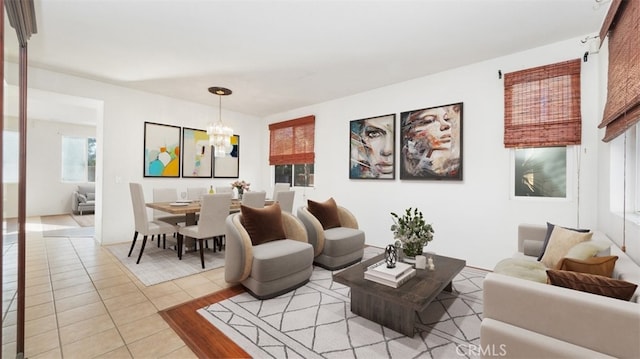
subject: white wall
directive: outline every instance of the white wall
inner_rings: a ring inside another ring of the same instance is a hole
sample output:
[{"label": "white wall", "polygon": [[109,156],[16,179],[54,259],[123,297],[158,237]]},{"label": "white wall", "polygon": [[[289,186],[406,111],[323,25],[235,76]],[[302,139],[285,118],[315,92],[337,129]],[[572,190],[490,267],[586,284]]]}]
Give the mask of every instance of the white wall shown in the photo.
[{"label": "white wall", "polygon": [[[592,56],[582,67],[583,144],[581,148],[580,218],[576,196],[568,200],[522,199],[516,200],[510,199],[511,152],[503,147],[503,81],[497,78],[499,69],[504,73],[581,57],[585,50],[578,39],[563,42],[421,78],[353,96],[268,117],[267,124],[312,114],[316,116],[316,136],[315,189],[306,193],[308,198],[322,201],[333,195],[337,202],[353,211],[367,235],[366,243],[383,246],[392,242],[390,227],[392,223],[390,212],[412,207],[419,207],[435,228],[435,238],[426,249],[442,254],[466,259],[468,265],[491,268],[500,260],[513,254],[517,248],[516,238],[518,222],[543,223],[547,221],[569,226],[596,227],[597,157],[597,99],[598,77],[597,56]],[[396,127],[399,127],[399,114],[405,111],[463,101],[463,181],[419,181],[397,180],[350,180],[348,174],[349,162],[348,121],[396,112]],[[574,195],[578,188],[576,179],[571,185]],[[577,177],[577,163],[572,177]]]},{"label": "white wall", "polygon": [[94,126],[75,125],[61,122],[29,119],[27,128],[28,140],[27,152],[28,156],[27,165],[27,216],[34,216],[71,213],[71,200],[72,194],[77,188],[78,183],[62,183],[61,178],[61,148],[62,136],[77,137],[94,137],[96,130]]}]

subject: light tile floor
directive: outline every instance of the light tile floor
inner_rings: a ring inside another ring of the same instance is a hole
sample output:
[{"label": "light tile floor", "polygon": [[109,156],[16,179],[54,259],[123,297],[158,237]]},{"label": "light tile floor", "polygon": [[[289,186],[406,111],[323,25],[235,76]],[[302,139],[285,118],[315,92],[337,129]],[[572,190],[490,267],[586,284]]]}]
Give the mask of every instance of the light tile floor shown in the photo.
[{"label": "light tile floor", "polygon": [[[159,311],[227,287],[222,268],[147,287],[132,274],[106,249],[90,238],[43,237],[40,221],[39,217],[28,219],[27,225],[25,339],[25,356],[31,359],[46,358],[197,358],[194,354],[160,316]],[[16,312],[14,302],[3,327],[2,358],[15,358],[15,334]]]}]

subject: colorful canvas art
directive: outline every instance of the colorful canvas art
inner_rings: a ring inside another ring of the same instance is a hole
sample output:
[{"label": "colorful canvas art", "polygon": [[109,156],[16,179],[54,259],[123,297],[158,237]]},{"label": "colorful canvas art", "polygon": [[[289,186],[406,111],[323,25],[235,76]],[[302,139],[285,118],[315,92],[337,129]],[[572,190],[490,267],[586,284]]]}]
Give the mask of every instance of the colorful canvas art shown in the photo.
[{"label": "colorful canvas art", "polygon": [[182,177],[189,178],[189,177],[200,178],[212,178],[212,152],[208,134],[204,130],[200,130],[187,128],[183,128],[183,137],[182,141],[183,145],[182,156]]},{"label": "colorful canvas art", "polygon": [[177,126],[166,125],[148,122],[145,122],[144,137],[144,177],[180,177],[180,155],[181,141],[180,136],[181,128]]},{"label": "colorful canvas art", "polygon": [[227,157],[218,157],[214,158],[214,171],[213,178],[239,178],[239,135],[233,135],[231,138],[232,149],[230,153]]}]

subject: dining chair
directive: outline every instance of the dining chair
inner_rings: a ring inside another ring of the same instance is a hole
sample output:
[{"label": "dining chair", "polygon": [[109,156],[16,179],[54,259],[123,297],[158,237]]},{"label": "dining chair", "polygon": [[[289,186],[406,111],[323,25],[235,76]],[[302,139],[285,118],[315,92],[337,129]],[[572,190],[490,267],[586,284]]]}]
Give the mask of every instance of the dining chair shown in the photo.
[{"label": "dining chair", "polygon": [[187,199],[192,200],[200,200],[201,196],[208,193],[207,192],[208,190],[204,187],[190,187],[192,188],[187,188]]},{"label": "dining chair", "polygon": [[276,193],[278,192],[285,191],[289,191],[290,189],[290,183],[277,183],[279,182],[275,183],[274,188],[273,194],[271,198],[275,200]]},{"label": "dining chair", "polygon": [[266,196],[266,191],[248,191],[250,192],[245,192],[242,198],[241,203],[242,205],[255,208],[263,208],[265,204]]},{"label": "dining chair", "polygon": [[285,191],[276,192],[274,196],[274,201],[278,202],[281,208],[284,212],[292,213],[295,194],[295,191],[289,190]]},{"label": "dining chair", "polygon": [[[178,200],[177,191],[175,188],[153,188],[153,202],[174,202]],[[177,225],[185,221],[184,215],[170,215],[163,211],[154,209],[153,212],[153,220],[158,221],[162,221],[173,225]],[[163,248],[166,248],[166,235],[163,235]],[[160,248],[160,242],[159,238],[157,244]]]},{"label": "dining chair", "polygon": [[215,189],[215,193],[233,193],[233,188],[229,186],[224,186],[226,187],[216,187]]},{"label": "dining chair", "polygon": [[[229,213],[232,195],[229,193],[222,193],[220,194],[209,194],[203,195],[201,202],[200,217],[198,224],[179,228],[178,233],[178,255],[181,260],[182,254],[182,250],[183,236],[198,239],[202,268],[205,269],[204,256],[204,240],[209,238],[213,239],[225,235],[225,220]],[[214,244],[214,252],[215,250],[215,242]]]},{"label": "dining chair", "polygon": [[149,235],[153,236],[156,235],[158,236],[166,234],[172,234],[179,231],[178,230],[177,226],[161,221],[153,220],[149,222],[142,186],[140,183],[130,183],[130,189],[133,208],[135,229],[132,244],[128,256],[129,258],[135,246],[135,244],[139,233],[143,235],[143,241],[136,263],[139,264]]}]

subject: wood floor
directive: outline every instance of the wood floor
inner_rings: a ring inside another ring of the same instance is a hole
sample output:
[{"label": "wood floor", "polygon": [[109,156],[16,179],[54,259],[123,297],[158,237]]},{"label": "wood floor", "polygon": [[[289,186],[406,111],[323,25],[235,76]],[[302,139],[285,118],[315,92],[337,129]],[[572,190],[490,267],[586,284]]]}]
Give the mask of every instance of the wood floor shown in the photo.
[{"label": "wood floor", "polygon": [[161,316],[199,358],[251,358],[248,354],[227,337],[219,330],[195,311],[206,306],[223,300],[244,292],[244,289],[240,286],[235,286],[223,290],[159,312]]}]

